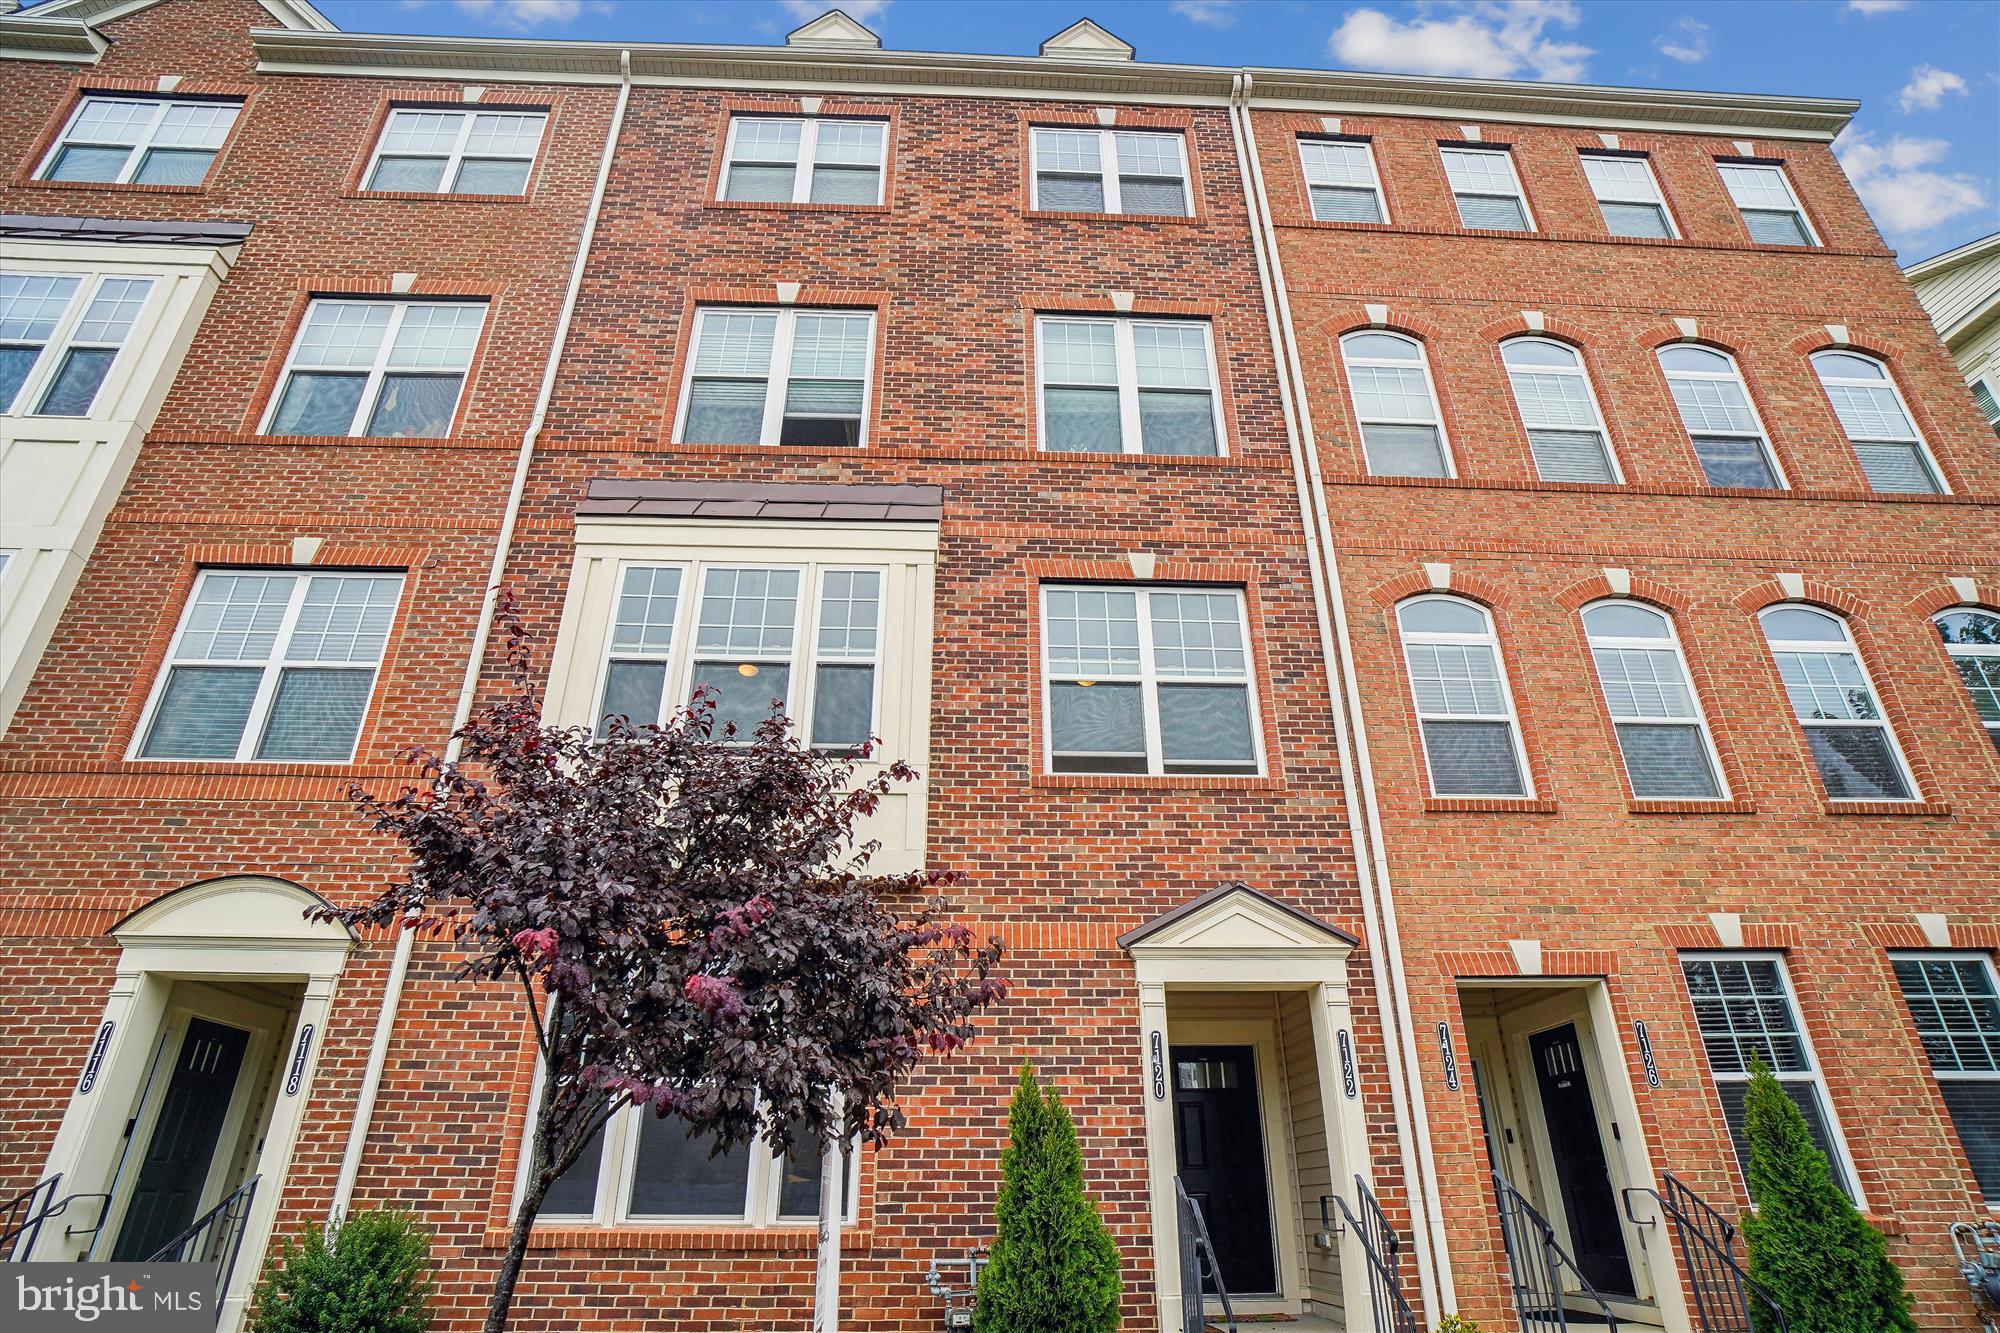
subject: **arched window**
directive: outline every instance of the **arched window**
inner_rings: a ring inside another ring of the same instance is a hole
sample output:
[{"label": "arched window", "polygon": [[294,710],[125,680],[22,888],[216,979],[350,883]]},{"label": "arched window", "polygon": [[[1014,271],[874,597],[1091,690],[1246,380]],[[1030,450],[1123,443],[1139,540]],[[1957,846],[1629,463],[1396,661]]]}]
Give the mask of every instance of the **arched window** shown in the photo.
[{"label": "arched window", "polygon": [[1940,614],[1934,618],[1934,623],[1972,699],[1978,714],[1996,748],[2000,750],[2000,614],[1978,609],[1958,609]]},{"label": "arched window", "polygon": [[1527,433],[1538,476],[1542,481],[1613,483],[1621,480],[1611,453],[1603,418],[1580,354],[1573,348],[1549,339],[1522,337],[1503,343],[1501,352],[1517,407]]},{"label": "arched window", "polygon": [[1844,351],[1822,351],[1811,358],[1814,369],[1874,491],[1939,494],[1944,488],[1938,471],[1885,365],[1872,358]]},{"label": "arched window", "polygon": [[1849,800],[1909,800],[1914,794],[1908,771],[1846,623],[1838,615],[1790,603],[1765,610],[1759,618],[1796,716],[1804,731],[1829,798]]},{"label": "arched window", "polygon": [[1713,349],[1693,344],[1675,344],[1659,349],[1658,357],[1683,422],[1710,485],[1777,490],[1785,485],[1734,358]]},{"label": "arched window", "polygon": [[1365,330],[1342,338],[1342,353],[1360,427],[1367,470],[1371,475],[1438,477],[1454,476],[1448,445],[1440,419],[1424,348],[1418,340],[1399,334]]},{"label": "arched window", "polygon": [[1520,797],[1530,795],[1526,759],[1492,621],[1483,607],[1456,597],[1422,596],[1398,605],[1397,616],[1433,792],[1437,796]]},{"label": "arched window", "polygon": [[1643,799],[1721,799],[1725,794],[1719,763],[1670,618],[1656,609],[1632,601],[1616,600],[1596,603],[1582,612],[1587,638],[1634,796]]}]

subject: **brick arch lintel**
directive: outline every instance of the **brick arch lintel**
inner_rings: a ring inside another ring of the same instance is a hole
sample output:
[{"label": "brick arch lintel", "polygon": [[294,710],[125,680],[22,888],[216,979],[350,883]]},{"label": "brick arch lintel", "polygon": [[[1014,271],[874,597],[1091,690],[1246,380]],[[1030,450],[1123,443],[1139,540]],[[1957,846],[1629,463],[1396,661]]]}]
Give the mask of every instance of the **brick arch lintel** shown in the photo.
[{"label": "brick arch lintel", "polygon": [[[1400,307],[1392,301],[1347,304],[1331,313],[1322,325],[1336,340],[1349,334],[1372,331],[1397,332],[1416,338],[1430,346],[1436,346],[1445,340],[1445,331],[1438,325],[1412,311],[1407,303]],[[1388,318],[1380,323],[1372,319],[1365,308],[1368,303],[1386,305]]]},{"label": "brick arch lintel", "polygon": [[1862,604],[1853,594],[1830,584],[1809,579],[1803,581],[1801,595],[1795,597],[1786,591],[1777,579],[1773,578],[1754,585],[1733,599],[1734,606],[1753,615],[1773,605],[1794,602],[1803,602],[1817,605],[1851,620],[1861,618],[1864,614]]},{"label": "brick arch lintel", "polygon": [[1906,609],[1915,616],[1928,617],[1946,610],[1963,607],[1976,608],[2000,615],[2000,587],[1990,584],[1983,587],[1975,583],[1973,599],[1967,599],[1949,584],[1940,584],[1924,591],[1906,603]]},{"label": "brick arch lintel", "polygon": [[1579,351],[1587,350],[1585,330],[1565,320],[1544,315],[1543,328],[1534,328],[1518,313],[1482,326],[1476,333],[1481,339],[1495,343],[1518,337],[1544,337],[1570,346]]},{"label": "brick arch lintel", "polygon": [[1434,586],[1426,571],[1418,570],[1391,579],[1368,590],[1367,596],[1379,606],[1387,607],[1416,595],[1442,595],[1457,596],[1480,604],[1490,610],[1502,608],[1507,603],[1501,588],[1478,574],[1462,573],[1454,569],[1451,573],[1449,585],[1441,588]]},{"label": "brick arch lintel", "polygon": [[1648,351],[1655,351],[1670,344],[1691,343],[1712,348],[1740,358],[1741,350],[1737,345],[1715,336],[1697,319],[1697,334],[1690,338],[1670,319],[1643,329],[1634,336],[1634,342]]},{"label": "brick arch lintel", "polygon": [[1626,599],[1651,603],[1680,619],[1688,613],[1689,605],[1686,595],[1664,584],[1636,574],[1631,576],[1629,591],[1621,593],[1600,573],[1578,581],[1557,594],[1556,601],[1565,611],[1574,612],[1591,602],[1608,599]]}]

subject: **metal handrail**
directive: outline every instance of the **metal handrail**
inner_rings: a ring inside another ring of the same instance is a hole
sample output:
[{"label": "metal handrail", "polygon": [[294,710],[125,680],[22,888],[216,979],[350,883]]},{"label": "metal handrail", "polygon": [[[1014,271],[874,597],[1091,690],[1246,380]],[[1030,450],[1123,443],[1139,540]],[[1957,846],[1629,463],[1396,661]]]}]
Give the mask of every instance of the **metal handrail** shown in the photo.
[{"label": "metal handrail", "polygon": [[[1553,1227],[1498,1170],[1492,1172],[1508,1260],[1515,1308],[1524,1330],[1548,1328],[1567,1331],[1570,1326],[1564,1298],[1572,1293],[1596,1304],[1609,1330],[1616,1330],[1620,1323],[1611,1308],[1556,1239]],[[1579,1288],[1573,1293],[1565,1290],[1561,1277],[1565,1269],[1573,1276]]]},{"label": "metal handrail", "polygon": [[246,1232],[250,1206],[262,1176],[254,1176],[203,1215],[148,1259],[148,1263],[190,1262],[215,1264],[217,1272],[213,1303],[218,1325],[221,1320],[223,1303]]},{"label": "metal handrail", "polygon": [[29,1258],[43,1222],[61,1211],[69,1200],[58,1201],[55,1196],[61,1177],[59,1173],[44,1179],[0,1205],[0,1262],[24,1261]]},{"label": "metal handrail", "polygon": [[1204,1264],[1220,1301],[1228,1333],[1238,1333],[1238,1328],[1201,1209],[1188,1195],[1180,1178],[1177,1174],[1175,1184],[1182,1281],[1183,1333],[1205,1333],[1207,1328],[1206,1299],[1202,1269]]},{"label": "metal handrail", "polygon": [[1353,1181],[1360,1208],[1359,1217],[1342,1196],[1331,1194],[1320,1196],[1321,1227],[1328,1233],[1338,1233],[1329,1204],[1346,1219],[1346,1229],[1358,1240],[1370,1275],[1370,1299],[1374,1333],[1421,1333],[1421,1325],[1401,1286],[1399,1269],[1400,1237],[1387,1222],[1376,1199],[1358,1174]]},{"label": "metal handrail", "polygon": [[[1640,1186],[1623,1190],[1626,1216],[1636,1225],[1650,1225],[1635,1214],[1633,1195],[1650,1195],[1672,1223],[1695,1297],[1697,1333],[1788,1333],[1784,1312],[1776,1299],[1751,1278],[1736,1254],[1738,1227],[1670,1172],[1662,1172],[1660,1190]],[[1770,1319],[1753,1317],[1753,1297]]]}]

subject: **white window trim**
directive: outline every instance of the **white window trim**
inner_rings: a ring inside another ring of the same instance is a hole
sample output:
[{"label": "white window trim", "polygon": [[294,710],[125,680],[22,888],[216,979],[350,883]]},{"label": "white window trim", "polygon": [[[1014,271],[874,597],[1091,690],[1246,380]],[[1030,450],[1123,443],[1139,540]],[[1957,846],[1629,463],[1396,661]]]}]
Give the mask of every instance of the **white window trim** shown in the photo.
[{"label": "white window trim", "polygon": [[[1622,742],[1616,731],[1620,725],[1686,726],[1691,721],[1697,727],[1718,789],[1716,800],[1727,801],[1733,798],[1727,775],[1717,749],[1699,690],[1692,676],[1674,616],[1663,609],[1624,598],[1602,598],[1586,604],[1578,613],[1585,631],[1587,651],[1600,647],[1658,651],[1663,644],[1673,652],[1693,707],[1691,717],[1673,718],[1622,716],[1611,709],[1608,692],[1591,651],[1593,666],[1623,765],[1624,761]],[[1597,607],[1635,604],[1662,617],[1667,627],[1667,640],[1593,634],[1589,629],[1588,614]],[[1703,798],[1641,796],[1631,784],[1629,765],[1625,767],[1628,787],[1636,800],[1683,800]]]},{"label": "white window trim", "polygon": [[1230,450],[1224,423],[1212,323],[1208,320],[1046,313],[1035,316],[1035,357],[1037,450],[1049,453],[1046,405],[1045,327],[1051,322],[1105,325],[1112,327],[1123,455],[1164,457],[1173,455],[1146,455],[1139,410],[1139,386],[1134,329],[1141,325],[1181,328],[1198,327],[1202,334],[1210,384],[1211,417],[1218,457],[1228,457]]},{"label": "white window trim", "polygon": [[[1853,659],[1879,716],[1874,719],[1799,719],[1780,674],[1779,689],[1800,731],[1812,729],[1877,729],[1883,734],[1911,794],[1907,797],[1835,797],[1826,792],[1828,801],[1860,801],[1917,804],[1925,800],[1896,732],[1883,699],[1845,616],[1802,601],[1776,603],[1759,611],[1759,621],[1775,670],[1779,652],[1838,654],[1843,651]],[[1772,613],[1788,609],[1808,609],[1838,623],[1843,635],[1842,645],[1823,640],[1794,640],[1773,638],[1764,623]],[[1824,782],[1815,759],[1811,769],[1824,790]]]},{"label": "white window trim", "polygon": [[770,362],[765,379],[765,400],[757,445],[770,447],[803,448],[850,447],[846,446],[780,446],[798,318],[799,314],[866,318],[868,325],[862,381],[860,428],[854,449],[869,447],[879,326],[874,308],[797,306],[738,306],[714,304],[695,307],[694,326],[685,360],[673,432],[673,443],[683,443],[704,321],[709,311],[733,314],[771,314],[777,317]]},{"label": "white window trim", "polygon": [[[1889,951],[1891,964],[1898,962],[1973,961],[1982,968],[2000,991],[2000,969],[1996,969],[1992,955],[1978,950],[1929,949]],[[2000,1087],[2000,1071],[1939,1070],[1925,1052],[1925,1066],[1937,1082],[1993,1083]],[[1989,1211],[2000,1214],[2000,1196],[1984,1200]],[[1907,1014],[1909,1009],[1908,998],[1897,981],[1896,988]],[[1954,1117],[1947,1111],[1945,1119],[1952,1127],[1954,1134],[1960,1134]]]},{"label": "white window trim", "polygon": [[[1967,657],[2000,661],[2000,645],[1958,644],[1944,642],[1940,635],[1940,644],[1945,650],[1949,658]],[[1939,612],[1931,617],[1932,626],[1937,629],[1944,619],[1955,614],[1974,613],[2000,619],[2000,612],[1984,606],[1974,605],[1958,605]],[[1969,688],[1960,680],[1960,687],[1974,708],[1975,721],[1995,738],[2000,738],[2000,720],[1989,721],[1978,715],[1976,701],[1971,699]]]},{"label": "white window trim", "polygon": [[793,164],[794,174],[791,204],[828,207],[824,202],[816,204],[810,199],[820,126],[824,124],[877,124],[882,126],[881,149],[875,164],[877,176],[874,206],[883,204],[886,186],[889,122],[863,117],[827,117],[762,114],[737,114],[731,116],[726,139],[722,170],[716,184],[716,202],[747,202],[727,200],[729,174],[737,159],[738,126],[746,122],[797,122],[801,127],[798,156]]},{"label": "white window trim", "polygon": [[[1405,598],[1392,608],[1412,709],[1418,721],[1418,735],[1425,762],[1426,790],[1431,797],[1442,800],[1537,800],[1536,778],[1530,765],[1506,659],[1490,610],[1476,602],[1448,594],[1430,593]],[[1437,790],[1424,721],[1506,723],[1523,787],[1522,793],[1442,793]],[[1416,693],[1414,666],[1408,652],[1411,642],[1447,645],[1482,645],[1492,650],[1506,710],[1504,714],[1425,713]],[[1424,602],[1446,602],[1472,609],[1480,615],[1486,628],[1481,634],[1429,631],[1406,631],[1400,615],[1405,608]]]},{"label": "white window trim", "polygon": [[[393,640],[409,583],[405,570],[321,569],[298,566],[268,569],[216,566],[203,568],[189,588],[169,648],[158,668],[143,711],[128,745],[126,760],[148,764],[225,763],[352,764],[379,698],[388,648],[371,665],[372,679],[355,738],[346,755],[339,759],[263,760],[256,757],[285,668],[292,667],[357,670],[360,664],[351,661],[291,660],[285,653],[302,608],[307,591],[314,577],[395,577],[400,581],[387,639]],[[154,724],[175,666],[256,667],[263,673],[233,759],[196,759],[143,755],[142,750]],[[197,601],[199,588],[210,576],[245,576],[258,577],[292,576],[295,583],[269,653],[263,659],[177,659],[175,655]]]},{"label": "white window trim", "polygon": [[[2000,404],[2000,376],[1992,372],[1972,376],[1967,382],[1969,388],[1976,386],[1983,386],[1989,396],[1996,404]],[[2000,430],[2000,418],[1987,418],[1983,408],[1979,406],[1975,397],[1975,408],[1980,412],[1981,418],[1996,430]]]},{"label": "white window trim", "polygon": [[[1810,1070],[1804,1073],[1771,1071],[1780,1082],[1809,1082],[1816,1086],[1820,1108],[1827,1124],[1830,1139],[1842,1159],[1841,1166],[1852,1189],[1854,1206],[1865,1214],[1868,1210],[1862,1183],[1838,1113],[1831,1098],[1823,1064],[1816,1051],[1784,953],[1777,951],[1753,950],[1714,950],[1680,952],[1676,962],[1774,962]],[[1753,1076],[1748,1072],[1724,1072],[1715,1070],[1709,1061],[1698,1020],[1693,1019],[1693,998],[1683,969],[1680,986],[1688,1004],[1698,1051],[1712,1086],[1718,1088],[1718,1111],[1720,1107],[1719,1086],[1722,1082],[1747,1083]],[[1730,1156],[1741,1177],[1742,1169],[1732,1149]]]},{"label": "white window trim", "polygon": [[[1747,238],[1755,245],[1782,245],[1782,243],[1760,241],[1749,234],[1747,219],[1742,217],[1745,208],[1728,189],[1728,180],[1719,170],[1725,166],[1738,169],[1768,171],[1776,176],[1808,239],[1807,245],[1822,248],[1824,244],[1789,179],[1789,173],[1781,163],[1749,161],[1734,161],[1717,159],[1717,167],[1726,191],[1745,228]],[[1795,245],[1790,248],[1806,248]]]},{"label": "white window trim", "polygon": [[[785,715],[793,722],[793,736],[810,745],[816,689],[816,670],[819,664],[818,633],[826,575],[839,572],[867,572],[879,575],[875,654],[868,658],[832,656],[825,659],[828,664],[860,665],[865,661],[872,669],[869,736],[882,733],[883,645],[889,613],[889,566],[879,563],[705,558],[701,559],[621,560],[616,564],[610,618],[605,625],[593,689],[593,729],[601,722],[612,661],[665,661],[661,717],[690,703],[696,662],[719,655],[699,653],[695,645],[705,573],[710,569],[789,571],[800,573],[800,590],[793,628],[793,651],[789,656],[768,652],[718,654],[733,659],[789,666],[785,697]],[[677,568],[683,572],[670,645],[666,652],[615,649],[614,644],[619,598],[628,568]]]},{"label": "white window trim", "polygon": [[[478,154],[481,159],[528,162],[530,178],[539,157],[549,118],[546,110],[531,107],[487,106],[464,107],[424,104],[407,106],[393,106],[384,122],[363,175],[361,190],[372,193],[402,193],[398,191],[377,190],[371,183],[384,156],[397,157],[434,158],[440,154],[407,152],[385,153],[384,144],[397,114],[445,114],[461,116],[459,131],[452,146],[444,155],[444,163],[438,186],[431,193],[442,195],[469,194],[480,195],[488,192],[460,192],[453,185],[466,156],[466,145],[479,114],[492,114],[535,117],[539,123],[534,151],[527,154]],[[529,180],[524,178],[521,191],[510,193],[504,197],[525,197]]]},{"label": "white window trim", "polygon": [[[1428,350],[1423,340],[1393,330],[1369,328],[1352,331],[1341,338],[1340,352],[1350,403],[1354,411],[1363,463],[1368,475],[1405,475],[1376,472],[1366,443],[1366,424],[1427,426],[1437,430],[1446,479],[1457,479],[1455,457],[1428,357]],[[1350,339],[1369,334],[1393,337],[1411,344],[1417,351],[1416,363],[1423,375],[1433,412],[1432,419],[1365,417],[1361,411],[1361,400],[1352,373],[1354,364],[1408,369],[1410,361],[1354,355],[1347,350]]]},{"label": "white window trim", "polygon": [[1337,182],[1316,182],[1311,179],[1310,167],[1305,158],[1304,145],[1311,143],[1341,143],[1360,147],[1368,166],[1378,209],[1381,214],[1380,225],[1388,225],[1392,220],[1378,163],[1374,153],[1372,140],[1365,137],[1302,134],[1298,136],[1301,171],[1306,190],[1308,215],[1316,221],[1339,221],[1318,218],[1312,198],[1312,189],[1317,185],[1323,188],[1359,188],[1351,183]]},{"label": "white window trim", "polygon": [[[1791,490],[1789,480],[1777,455],[1739,362],[1733,354],[1704,343],[1685,341],[1665,344],[1655,349],[1655,362],[1668,383],[1669,399],[1676,408],[1676,419],[1680,421],[1691,451],[1696,454],[1697,468],[1703,471],[1704,485],[1709,485],[1694,442],[1695,434],[1755,440],[1780,490]],[[1672,397],[1672,381],[1677,378],[1734,382],[1741,391],[1755,427],[1755,432],[1748,432],[1703,428],[1698,431],[1689,424],[1677,401]],[[1682,346],[1694,347],[1724,358],[1729,368],[1727,372],[1709,371],[1669,370],[1659,358],[1670,349]]]},{"label": "white window trim", "polygon": [[[1461,191],[1451,182],[1447,156],[1452,153],[1478,154],[1497,156],[1505,162],[1509,178],[1513,186],[1513,198],[1519,203],[1526,224],[1525,232],[1539,232],[1538,222],[1528,199],[1511,150],[1505,147],[1469,145],[1453,143],[1440,145],[1440,162],[1445,167],[1447,190],[1453,199],[1455,210],[1460,194],[1476,198],[1492,198],[1505,197],[1486,191]],[[1492,229],[1468,227],[1460,215],[1459,221],[1462,229],[1483,231]]]},{"label": "white window trim", "polygon": [[[1586,183],[1595,201],[1600,204],[1600,217],[1604,203],[1635,203],[1650,202],[1659,208],[1664,219],[1669,239],[1678,240],[1683,238],[1673,211],[1665,197],[1649,155],[1586,151],[1579,154],[1580,161],[1587,162],[1591,160],[1626,162],[1638,162],[1642,167],[1652,188],[1653,198],[1649,201],[1615,199],[1607,201],[1597,193],[1596,184],[1590,177],[1588,169],[1584,168]],[[1604,218],[1608,234],[1609,220]],[[1641,239],[1626,237],[1616,237],[1620,239]]]},{"label": "white window trim", "polygon": [[[1127,776],[1216,778],[1261,777],[1268,775],[1256,667],[1245,589],[1230,586],[1139,582],[1095,585],[1056,580],[1042,583],[1037,598],[1041,652],[1041,690],[1043,771],[1045,775],[1082,778]],[[1079,588],[1134,592],[1136,601],[1140,656],[1138,674],[1100,677],[1102,683],[1140,686],[1147,770],[1145,774],[1080,771],[1058,772],[1055,767],[1053,687],[1057,680],[1074,681],[1086,678],[1082,672],[1054,672],[1048,634],[1050,593]],[[1166,769],[1157,690],[1161,684],[1243,686],[1246,690],[1254,770],[1193,774]],[[1222,675],[1160,675],[1157,669],[1149,594],[1184,591],[1208,594],[1227,592],[1234,596],[1244,643],[1245,666],[1242,677]]]},{"label": "white window trim", "polygon": [[117,269],[81,273],[71,272],[15,269],[8,272],[39,278],[78,278],[78,288],[22,382],[13,404],[0,403],[0,416],[41,417],[49,415],[25,410],[27,405],[40,403],[72,346],[105,347],[99,343],[79,344],[74,341],[75,330],[106,280],[145,279],[151,284],[124,340],[118,346],[92,400],[90,411],[82,416],[49,416],[53,420],[85,420],[97,417],[105,392],[125,357],[127,348],[140,337],[167,285],[157,273],[130,273]]},{"label": "white window trim", "polygon": [[[367,378],[345,437],[370,438],[365,434],[389,372],[430,377],[456,373],[460,381],[445,436],[425,438],[449,438],[463,403],[491,311],[490,302],[430,296],[384,298],[331,295],[311,298],[295,332],[287,356],[259,426],[259,434],[270,434],[287,392],[295,369],[301,341],[315,305],[379,303],[392,306],[391,318],[384,331],[374,361],[367,367],[305,367],[306,373],[343,374],[363,373]],[[411,305],[474,304],[482,310],[480,327],[465,368],[454,371],[429,367],[390,367],[389,362],[403,322]]]},{"label": "white window trim", "polygon": [[[1098,134],[1099,138],[1099,174],[1103,191],[1103,213],[1137,218],[1182,217],[1196,217],[1196,205],[1189,166],[1186,132],[1182,130],[1120,127],[1096,129],[1086,126],[1031,126],[1029,148],[1030,211],[1044,211],[1040,198],[1038,149],[1037,140],[1042,133]],[[1116,150],[1116,136],[1122,134],[1173,139],[1176,147],[1180,182],[1187,206],[1186,213],[1178,214],[1127,213],[1123,207]],[[1045,210],[1068,214],[1074,210]]]},{"label": "white window trim", "polygon": [[[112,181],[95,184],[129,184],[144,161],[169,110],[176,105],[195,106],[227,105],[233,107],[239,120],[245,104],[241,99],[217,98],[159,97],[135,92],[87,94],[80,98],[62,130],[37,166],[33,179],[44,180],[66,147],[72,146],[69,137],[91,102],[145,102],[157,104],[153,116],[129,150],[127,160]],[[233,119],[222,144],[211,152],[211,159],[203,181],[233,134],[236,123]],[[120,145],[106,143],[97,146],[116,147]],[[96,141],[80,141],[89,146]]]},{"label": "white window trim", "polygon": [[[1951,494],[1950,486],[1929,445],[1919,428],[1891,368],[1880,358],[1849,348],[1832,348],[1813,353],[1809,361],[1824,393],[1829,381],[1846,386],[1877,388],[1887,385],[1912,433],[1906,439],[1876,438],[1856,440],[1836,418],[1851,447],[1862,443],[1914,444],[1918,457],[1938,494]],[[1821,358],[1835,355],[1853,357],[1875,365],[1883,372],[1880,380],[1826,374],[1820,368]],[[1828,402],[1831,411],[1832,403],[1829,395]]]},{"label": "white window trim", "polygon": [[[1503,372],[1507,375],[1512,399],[1525,433],[1537,430],[1565,430],[1574,427],[1536,426],[1528,421],[1513,383],[1514,367],[1506,362],[1505,351],[1508,346],[1533,343],[1559,348],[1577,358],[1574,366],[1537,366],[1521,368],[1528,373],[1570,375],[1580,379],[1596,420],[1595,429],[1601,440],[1612,476],[1612,484],[1625,484],[1625,479],[1615,446],[1591,376],[1580,349],[1552,338],[1526,335],[1504,339],[1500,346]],[[1539,461],[1534,458],[1533,444],[1530,440],[1530,459],[1540,477]]]}]

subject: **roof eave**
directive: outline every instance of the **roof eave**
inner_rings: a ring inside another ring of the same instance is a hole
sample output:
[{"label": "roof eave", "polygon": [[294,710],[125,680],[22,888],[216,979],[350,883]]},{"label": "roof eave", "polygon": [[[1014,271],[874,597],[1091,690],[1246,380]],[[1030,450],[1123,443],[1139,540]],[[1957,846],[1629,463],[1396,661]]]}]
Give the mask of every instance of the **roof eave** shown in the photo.
[{"label": "roof eave", "polygon": [[30,17],[17,14],[0,18],[0,58],[92,64],[108,49],[108,43],[82,20]]}]

